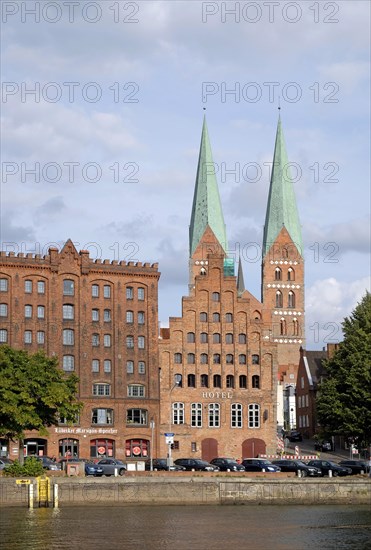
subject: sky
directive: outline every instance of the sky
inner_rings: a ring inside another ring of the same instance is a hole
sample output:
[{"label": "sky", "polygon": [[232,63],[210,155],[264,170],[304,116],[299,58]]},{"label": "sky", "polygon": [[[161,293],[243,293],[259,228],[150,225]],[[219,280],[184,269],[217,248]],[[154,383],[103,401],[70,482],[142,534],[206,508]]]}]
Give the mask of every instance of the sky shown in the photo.
[{"label": "sky", "polygon": [[306,275],[306,348],[316,349],[341,340],[341,323],[370,287],[370,74],[369,69],[370,5],[367,1],[300,2],[104,1],[26,1],[2,1],[1,197],[1,250],[47,254],[50,245],[61,247],[70,237],[78,250],[88,249],[92,258],[158,262],[161,274],[159,292],[159,318],[162,326],[168,326],[168,317],[181,315],[181,297],[188,292],[188,235],[203,115],[206,115],[231,255],[241,255],[246,288],[260,300],[261,247],[278,115],[280,111],[302,227]]}]

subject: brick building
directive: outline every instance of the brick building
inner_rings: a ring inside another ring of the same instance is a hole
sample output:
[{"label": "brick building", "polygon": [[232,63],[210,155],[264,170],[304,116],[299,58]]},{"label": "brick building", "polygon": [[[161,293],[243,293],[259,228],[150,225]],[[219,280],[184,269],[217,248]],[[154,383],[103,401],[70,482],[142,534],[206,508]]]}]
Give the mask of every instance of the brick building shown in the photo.
[{"label": "brick building", "polygon": [[[88,251],[77,251],[69,239],[60,252],[53,246],[45,256],[28,254],[0,253],[0,341],[18,349],[22,348],[33,352],[42,349],[48,356],[59,356],[60,366],[66,373],[75,372],[79,379],[79,398],[85,405],[74,426],[67,426],[62,419],[58,427],[51,427],[47,439],[33,432],[25,435],[25,454],[91,457],[115,456],[119,458],[141,458],[149,456],[151,439],[150,421],[159,419],[158,334],[158,264],[92,260]],[[17,449],[11,444],[10,457],[15,459]],[[153,453],[157,452],[155,437]],[[7,443],[3,440],[2,449]]]}]

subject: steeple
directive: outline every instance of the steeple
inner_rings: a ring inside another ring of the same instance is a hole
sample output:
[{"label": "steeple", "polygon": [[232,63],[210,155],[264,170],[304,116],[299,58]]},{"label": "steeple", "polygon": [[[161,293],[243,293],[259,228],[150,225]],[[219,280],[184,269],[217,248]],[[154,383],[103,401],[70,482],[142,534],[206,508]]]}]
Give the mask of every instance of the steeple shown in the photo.
[{"label": "steeple", "polygon": [[241,259],[241,257],[239,257],[239,263],[237,281],[237,293],[240,298],[245,290],[245,287],[243,273]]},{"label": "steeple", "polygon": [[208,226],[212,231],[225,252],[227,251],[227,242],[226,231],[219,193],[215,172],[215,166],[213,161],[207,126],[205,117],[204,116],[196,180],[189,233],[190,251],[190,256],[192,256]]},{"label": "steeple", "polygon": [[302,243],[301,228],[297,209],[295,196],[286,149],[280,116],[279,116],[276,136],[274,156],[268,200],[264,230],[263,243],[263,257],[264,257],[276,239],[282,228],[285,227],[297,249],[301,256],[303,252]]}]

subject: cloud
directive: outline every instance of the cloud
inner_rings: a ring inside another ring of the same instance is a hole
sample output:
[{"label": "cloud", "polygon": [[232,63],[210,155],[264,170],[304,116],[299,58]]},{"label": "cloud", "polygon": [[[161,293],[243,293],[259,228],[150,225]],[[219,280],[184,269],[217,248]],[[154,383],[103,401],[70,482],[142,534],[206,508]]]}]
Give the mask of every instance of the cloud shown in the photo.
[{"label": "cloud", "polygon": [[[10,209],[6,211],[1,207],[0,239],[2,247],[2,250],[13,250],[16,252],[21,251],[18,246],[22,243],[36,240],[34,228],[31,226],[25,226],[14,224],[13,211]],[[13,243],[13,247],[9,246]]]},{"label": "cloud", "polygon": [[62,196],[57,196],[49,199],[35,210],[34,219],[34,223],[37,225],[42,225],[55,223],[57,217],[66,210],[66,205]]},{"label": "cloud", "polygon": [[[321,226],[317,224],[307,223],[304,226],[305,246],[309,248],[313,247],[316,242],[322,246],[327,245],[329,254],[334,251],[337,257],[341,256],[349,252],[359,252],[365,254],[370,254],[370,217],[363,217],[365,218],[355,219],[345,222],[343,222],[329,226]],[[331,243],[334,246],[331,248]]]}]

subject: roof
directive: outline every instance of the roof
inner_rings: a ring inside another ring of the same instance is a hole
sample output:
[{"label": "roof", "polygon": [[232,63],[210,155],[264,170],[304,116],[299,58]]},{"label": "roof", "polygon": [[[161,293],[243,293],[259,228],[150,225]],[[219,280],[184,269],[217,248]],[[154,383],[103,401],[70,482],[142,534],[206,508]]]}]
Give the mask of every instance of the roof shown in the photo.
[{"label": "roof", "polygon": [[323,365],[323,361],[328,357],[326,351],[306,351],[303,358],[309,383],[312,387],[316,388],[322,377],[326,375],[326,370]]}]

